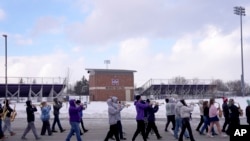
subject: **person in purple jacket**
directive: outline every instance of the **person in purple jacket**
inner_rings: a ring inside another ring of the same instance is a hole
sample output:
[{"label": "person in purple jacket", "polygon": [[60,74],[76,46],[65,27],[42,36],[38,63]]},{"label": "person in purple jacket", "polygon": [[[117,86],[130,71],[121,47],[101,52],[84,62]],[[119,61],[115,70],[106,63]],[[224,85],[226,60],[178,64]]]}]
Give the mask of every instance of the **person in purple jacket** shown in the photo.
[{"label": "person in purple jacket", "polygon": [[71,127],[70,131],[67,136],[66,141],[70,141],[70,139],[73,135],[75,132],[76,134],[77,141],[82,141],[80,134],[80,128],[79,126],[80,122],[80,118],[81,118],[79,114],[80,111],[83,110],[83,104],[80,104],[80,106],[76,106],[76,101],[73,99],[69,101],[69,106],[70,104],[69,111],[69,120]]},{"label": "person in purple jacket", "polygon": [[145,103],[142,103],[141,96],[139,95],[136,96],[136,102],[135,100],[134,104],[136,108],[137,115],[136,118],[137,124],[137,128],[133,136],[132,141],[135,141],[136,138],[139,133],[141,133],[144,141],[147,141],[147,138],[145,132],[144,114],[144,110],[149,107],[149,105]]}]

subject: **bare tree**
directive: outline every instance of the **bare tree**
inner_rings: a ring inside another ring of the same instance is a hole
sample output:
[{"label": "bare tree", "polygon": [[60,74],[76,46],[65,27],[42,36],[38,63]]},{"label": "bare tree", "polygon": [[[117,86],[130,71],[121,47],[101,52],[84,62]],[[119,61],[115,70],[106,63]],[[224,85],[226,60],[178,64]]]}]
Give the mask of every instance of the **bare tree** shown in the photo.
[{"label": "bare tree", "polygon": [[173,83],[176,84],[188,84],[188,79],[187,81],[184,77],[178,76],[179,77],[174,77],[173,79]]},{"label": "bare tree", "polygon": [[228,91],[229,91],[229,89],[227,85],[221,80],[219,79],[215,79],[217,80],[213,80],[212,83],[213,84],[217,86],[217,90],[220,91],[225,91],[223,92]]},{"label": "bare tree", "polygon": [[226,83],[229,88],[229,90],[236,93],[236,95],[241,95],[242,91],[241,93],[241,81],[239,80],[233,80],[235,81],[230,81]]}]

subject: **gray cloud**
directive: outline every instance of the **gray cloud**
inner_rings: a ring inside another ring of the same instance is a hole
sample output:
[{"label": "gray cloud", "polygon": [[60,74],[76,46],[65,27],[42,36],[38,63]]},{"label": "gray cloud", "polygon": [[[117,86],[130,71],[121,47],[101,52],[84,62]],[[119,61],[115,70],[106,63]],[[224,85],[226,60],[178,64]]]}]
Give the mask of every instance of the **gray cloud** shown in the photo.
[{"label": "gray cloud", "polygon": [[[147,37],[154,38],[177,38],[186,33],[198,31],[208,25],[214,25],[222,29],[223,32],[228,33],[232,31],[235,27],[239,26],[238,17],[233,14],[233,7],[238,5],[238,2],[225,0],[216,1],[216,0],[205,1],[193,0],[186,1],[164,0],[147,0],[149,1],[139,0],[136,1],[132,0],[121,1],[109,0],[93,0],[93,11],[87,16],[85,20],[68,26],[66,29],[67,34],[71,40],[80,44],[100,44],[123,40],[127,38]],[[247,1],[242,3],[246,5]]]}]

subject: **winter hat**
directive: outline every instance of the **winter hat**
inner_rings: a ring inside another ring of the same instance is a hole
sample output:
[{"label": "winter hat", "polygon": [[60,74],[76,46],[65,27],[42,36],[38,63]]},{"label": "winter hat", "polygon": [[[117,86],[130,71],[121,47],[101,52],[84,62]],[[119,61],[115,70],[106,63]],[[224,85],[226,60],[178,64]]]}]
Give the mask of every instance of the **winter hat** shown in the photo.
[{"label": "winter hat", "polygon": [[248,98],[247,103],[249,107],[250,105],[250,100]]},{"label": "winter hat", "polygon": [[26,103],[27,106],[31,106],[31,101],[29,100],[27,100]]},{"label": "winter hat", "polygon": [[225,96],[223,99],[223,102],[227,102],[228,100]]},{"label": "winter hat", "polygon": [[136,100],[138,100],[142,97],[140,95],[136,95],[135,99],[136,97]]},{"label": "winter hat", "polygon": [[80,104],[81,102],[81,100],[76,100],[76,104]]}]

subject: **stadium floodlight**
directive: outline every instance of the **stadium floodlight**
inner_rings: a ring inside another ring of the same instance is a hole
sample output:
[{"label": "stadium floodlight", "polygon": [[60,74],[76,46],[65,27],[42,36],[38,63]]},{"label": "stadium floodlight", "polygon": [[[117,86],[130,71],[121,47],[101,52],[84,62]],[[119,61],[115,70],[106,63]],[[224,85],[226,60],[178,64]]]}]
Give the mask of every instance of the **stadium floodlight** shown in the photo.
[{"label": "stadium floodlight", "polygon": [[242,29],[242,16],[243,16],[247,15],[245,13],[245,8],[240,6],[236,6],[235,8],[234,6],[234,14],[239,15],[240,17],[240,26],[241,42],[241,65],[242,69],[241,67],[242,71],[241,78],[242,94],[244,98],[245,95],[245,90],[244,75],[244,69],[243,54],[243,44]]},{"label": "stadium floodlight", "polygon": [[104,60],[104,62],[106,65],[106,69],[108,69],[108,64],[110,64],[110,60]]}]

